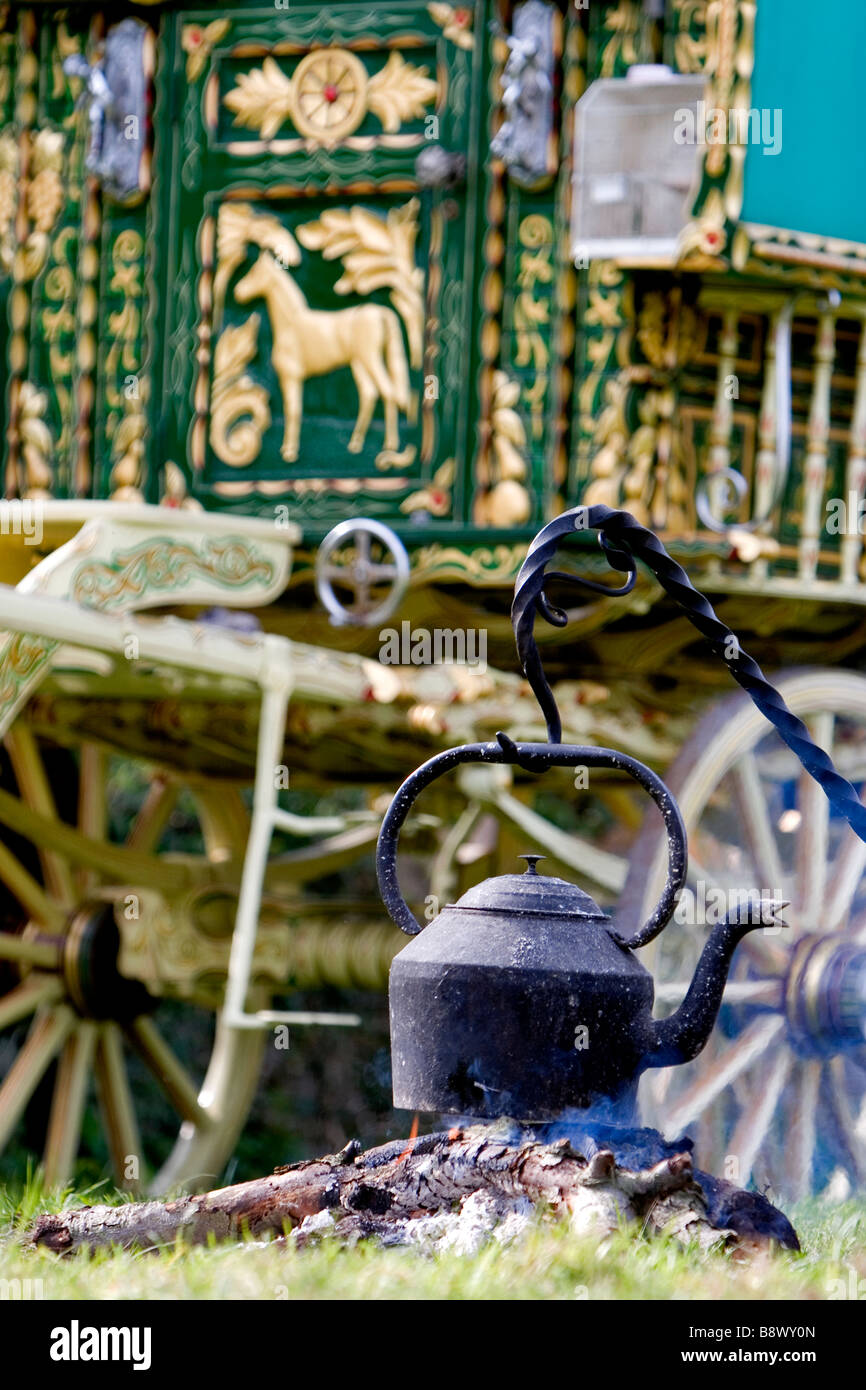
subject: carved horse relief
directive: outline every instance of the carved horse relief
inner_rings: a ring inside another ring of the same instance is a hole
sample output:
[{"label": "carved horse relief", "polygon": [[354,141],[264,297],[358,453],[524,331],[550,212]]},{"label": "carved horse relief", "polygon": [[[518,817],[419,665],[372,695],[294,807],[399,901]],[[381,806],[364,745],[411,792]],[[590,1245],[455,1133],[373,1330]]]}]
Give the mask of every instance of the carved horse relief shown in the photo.
[{"label": "carved horse relief", "polygon": [[[256,214],[248,204],[224,205],[219,220],[215,302],[221,308],[231,274],[246,257],[249,243],[262,247],[254,264],[233,287],[234,298],[240,305],[263,299],[271,323],[272,343],[271,361],[285,409],[281,458],[292,463],[300,454],[305,381],[348,367],[357,388],[358,409],[348,448],[354,454],[362,451],[378,402],[382,403],[385,425],[383,447],[376,459],[378,467],[408,465],[416,454],[415,446],[400,449],[399,414],[412,419],[413,407],[401,319],[406,328],[412,366],[420,365],[422,350],[422,272],[413,264],[418,205],[413,201],[381,218],[363,209],[328,210],[319,221],[297,228],[298,236],[308,248],[321,250],[325,259],[343,258],[344,273],[335,286],[336,292],[369,294],[373,289],[389,286],[396,310],[373,302],[337,310],[311,307],[291,271],[302,263],[302,252],[294,235],[270,214]],[[255,351],[256,331],[240,334],[236,325],[225,328],[214,355],[222,369],[222,380],[214,379],[213,397],[223,403],[218,421],[212,417],[211,442],[219,457],[232,465],[240,461],[227,425],[225,402],[233,398],[226,374],[245,389],[237,393],[238,413],[251,414],[250,393],[259,390],[241,373]],[[226,365],[226,353],[220,354],[220,344],[231,334],[246,347],[246,359]],[[233,429],[247,437],[256,424],[256,416]],[[252,461],[245,449],[243,463]]]},{"label": "carved horse relief", "polygon": [[[409,386],[408,369],[398,317],[392,309],[374,303],[333,311],[311,309],[292,276],[266,251],[262,251],[253,268],[235,285],[234,296],[240,304],[258,297],[264,298],[271,320],[273,339],[272,362],[283,394],[285,423],[282,458],[290,462],[298,458],[302,410],[302,397],[304,381],[348,365],[357,387],[359,403],[357,418],[348,446],[349,452],[361,452],[378,398],[383,402],[385,417],[384,449],[399,450],[398,411],[409,412]],[[301,258],[295,242],[296,258],[290,263],[297,265]]]}]

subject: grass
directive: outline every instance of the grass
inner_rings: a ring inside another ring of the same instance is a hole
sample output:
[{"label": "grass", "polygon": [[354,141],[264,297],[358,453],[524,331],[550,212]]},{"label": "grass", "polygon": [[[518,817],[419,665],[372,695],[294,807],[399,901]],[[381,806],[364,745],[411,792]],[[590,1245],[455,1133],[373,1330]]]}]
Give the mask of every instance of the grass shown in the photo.
[{"label": "grass", "polygon": [[[575,1238],[564,1225],[540,1223],[538,1228],[510,1248],[489,1247],[472,1259],[448,1255],[435,1257],[362,1245],[346,1250],[328,1242],[302,1252],[253,1242],[198,1248],[175,1247],[158,1255],[115,1250],[63,1259],[27,1248],[26,1232],[37,1214],[76,1203],[114,1200],[103,1190],[47,1193],[35,1181],[0,1195],[0,1280],[28,1280],[45,1300],[250,1299],[562,1300],[589,1299],[688,1300],[763,1299],[818,1300],[852,1296],[852,1287],[866,1296],[866,1200],[830,1206],[816,1199],[788,1210],[804,1245],[801,1254],[785,1252],[743,1263],[723,1254],[704,1255],[670,1240],[649,1239],[625,1230],[603,1242]],[[0,1297],[20,1296],[16,1285],[0,1284]]]}]

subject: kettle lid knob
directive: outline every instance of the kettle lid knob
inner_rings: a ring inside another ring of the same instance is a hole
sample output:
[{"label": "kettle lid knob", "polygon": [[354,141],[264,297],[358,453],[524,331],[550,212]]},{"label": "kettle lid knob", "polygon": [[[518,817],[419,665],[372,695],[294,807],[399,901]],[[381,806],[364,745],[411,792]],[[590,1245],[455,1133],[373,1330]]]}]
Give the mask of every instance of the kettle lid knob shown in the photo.
[{"label": "kettle lid knob", "polygon": [[526,861],[527,865],[525,872],[527,874],[538,876],[538,872],[536,866],[539,861],[546,859],[547,856],[535,854],[524,854],[517,857]]}]

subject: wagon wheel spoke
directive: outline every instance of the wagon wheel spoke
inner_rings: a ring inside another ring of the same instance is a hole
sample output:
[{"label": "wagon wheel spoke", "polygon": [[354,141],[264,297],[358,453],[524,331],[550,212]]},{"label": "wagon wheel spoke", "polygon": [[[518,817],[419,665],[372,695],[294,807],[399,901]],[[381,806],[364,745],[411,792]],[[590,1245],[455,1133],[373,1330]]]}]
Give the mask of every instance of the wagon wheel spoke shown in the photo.
[{"label": "wagon wheel spoke", "polygon": [[790,1093],[790,1111],[788,1128],[785,1138],[784,1169],[786,1187],[795,1199],[801,1199],[810,1189],[817,1132],[817,1108],[823,1067],[820,1061],[808,1061],[802,1063]]},{"label": "wagon wheel spoke", "polygon": [[22,906],[27,915],[54,933],[62,933],[68,915],[49,895],[5,845],[0,842],[0,879]]},{"label": "wagon wheel spoke", "polygon": [[698,1079],[674,1104],[668,1115],[667,1131],[680,1133],[684,1127],[700,1116],[706,1107],[710,1105],[726,1087],[763,1055],[773,1041],[782,1031],[784,1024],[780,1016],[756,1019]]},{"label": "wagon wheel spoke", "polygon": [[[827,865],[829,850],[830,804],[824,789],[804,771],[800,778],[798,801],[802,819],[798,831],[797,848],[798,912],[807,931],[818,919],[825,897]],[[815,743],[832,754],[835,718],[830,712],[822,712],[808,722]]]},{"label": "wagon wheel spoke", "polygon": [[[734,871],[740,888],[748,886],[749,860],[762,885],[794,900],[782,916],[788,930],[751,932],[737,948],[725,994],[721,1031],[687,1071],[672,1069],[646,1083],[654,1120],[671,1128],[696,1121],[727,1090],[730,1105],[716,1105],[717,1116],[736,1115],[736,1128],[726,1145],[712,1150],[716,1162],[733,1149],[746,1169],[771,1172],[773,1185],[793,1196],[802,1195],[812,1182],[823,1182],[834,1160],[855,1180],[866,1182],[866,1102],[858,1118],[863,1089],[862,1048],[851,1049],[850,1025],[836,1025],[849,945],[866,945],[866,845],[843,824],[818,785],[744,700],[733,699],[707,715],[682,754],[670,787],[680,802],[690,838],[690,873],[705,868],[718,879]],[[855,672],[813,672],[787,675],[779,687],[790,708],[805,721],[815,739],[847,774],[862,780],[866,732],[866,680]],[[669,1010],[689,978],[693,935],[674,922],[663,936],[656,971],[656,996]],[[647,824],[633,853],[632,879],[650,903],[659,889],[659,835]],[[770,1031],[770,1045],[760,1054],[763,1026]]]},{"label": "wagon wheel spoke", "polygon": [[[40,1007],[54,1002],[62,997],[63,987],[57,976],[33,974],[13,988],[4,998],[0,999],[0,1029],[8,1028],[36,1012]],[[0,938],[1,945],[4,938]]]},{"label": "wagon wheel spoke", "polygon": [[[132,1191],[139,1188],[142,1148],[133,1100],[128,1080],[121,1033],[116,1024],[108,1023],[101,1027],[96,1047],[95,1070],[100,1103],[103,1113],[112,1168],[118,1184]],[[130,1173],[130,1160],[135,1162],[134,1175]]]},{"label": "wagon wheel spoke", "polygon": [[122,883],[137,882],[144,887],[181,889],[189,882],[189,870],[184,864],[175,863],[104,841],[93,841],[76,829],[24,806],[8,792],[0,790],[0,823],[20,834],[26,835],[34,844],[48,846],[76,866],[92,869],[103,877]]},{"label": "wagon wheel spoke", "polygon": [[432,862],[430,874],[430,890],[433,896],[438,898],[443,904],[455,891],[458,878],[456,866],[458,853],[461,847],[468,838],[483,814],[482,802],[472,799],[463,810],[443,840]]},{"label": "wagon wheel spoke", "polygon": [[61,957],[61,949],[59,944],[45,940],[34,940],[31,936],[1,932],[0,937],[0,959],[12,961],[46,970],[58,969]]},{"label": "wagon wheel spoke", "polygon": [[753,752],[749,752],[735,764],[732,773],[737,792],[737,798],[743,818],[743,823],[753,862],[761,880],[761,885],[774,892],[784,889],[786,878],[781,862],[775,831],[771,823],[766,799],[763,790],[757,758]]},{"label": "wagon wheel spoke", "polygon": [[64,1184],[70,1179],[81,1136],[88,1081],[90,1075],[97,1034],[97,1025],[92,1022],[81,1022],[66,1042],[60,1057],[53,1093],[44,1160],[45,1181],[50,1187]]},{"label": "wagon wheel spoke", "polygon": [[177,1111],[185,1120],[206,1127],[212,1123],[212,1118],[199,1102],[198,1088],[179,1059],[165,1041],[152,1019],[142,1014],[125,1029],[130,1042],[146,1064]]},{"label": "wagon wheel spoke", "polygon": [[[50,780],[55,764],[25,724],[14,730],[8,768],[0,788],[0,828],[8,827],[15,839],[30,841],[21,863],[9,845],[0,843],[0,881],[18,922],[0,933],[0,961],[23,974],[0,999],[0,1028],[30,1027],[13,1060],[0,1089],[0,1150],[10,1141],[49,1066],[58,1059],[43,1153],[47,1181],[59,1185],[70,1179],[83,1138],[92,1132],[85,1119],[93,1076],[113,1173],[120,1186],[139,1187],[145,1162],[128,1064],[136,1051],[145,1063],[144,1089],[160,1089],[177,1115],[175,1143],[153,1183],[160,1189],[218,1174],[246,1116],[258,1081],[264,1037],[229,1029],[217,1018],[206,1071],[201,1080],[187,1071],[150,1016],[170,974],[137,979],[134,950],[148,951],[125,939],[111,906],[118,892],[151,889],[174,910],[188,889],[225,878],[229,898],[246,850],[251,817],[238,785],[175,769],[155,774],[142,757],[127,760],[134,774],[130,783],[124,776],[120,813],[131,817],[124,844],[110,837],[109,793],[116,757],[91,740],[59,752],[57,766],[76,780],[51,794]],[[358,857],[378,830],[372,822],[328,843],[330,859]],[[164,841],[181,794],[189,799],[173,831],[181,841],[191,835],[191,850],[165,848]],[[290,875],[300,881],[323,872],[314,846],[306,861]],[[118,952],[116,924],[129,951]],[[214,999],[209,993],[206,1010],[213,1019]],[[132,1024],[130,1008],[145,1010]]]},{"label": "wagon wheel spoke", "polygon": [[[724,1002],[728,1004],[748,1004],[765,1007],[777,1012],[782,1005],[782,981],[775,979],[761,980],[730,981],[725,985]],[[676,1006],[684,999],[691,983],[691,980],[678,980],[663,983],[656,987],[655,998],[657,1003]]]},{"label": "wagon wheel spoke", "polygon": [[849,829],[842,849],[833,868],[827,905],[822,912],[826,931],[836,931],[845,923],[866,867],[866,841],[862,840]]},{"label": "wagon wheel spoke", "polygon": [[852,1173],[857,1184],[866,1183],[866,1146],[858,1133],[857,1121],[850,1107],[846,1071],[846,1057],[839,1055],[829,1060],[824,1072],[825,1092],[830,1118],[832,1136],[835,1142],[835,1146],[845,1165]]},{"label": "wagon wheel spoke", "polygon": [[[41,753],[30,728],[22,722],[7,733],[5,743],[22,799],[26,807],[46,818],[59,824],[57,809]],[[77,897],[72,875],[65,859],[48,846],[48,841],[35,840],[47,891],[60,906],[71,909]]]},{"label": "wagon wheel spoke", "polygon": [[738,1161],[738,1182],[745,1187],[751,1175],[754,1163],[772,1123],[779,1102],[793,1066],[793,1056],[784,1044],[775,1049],[759,1068],[755,1081],[754,1099],[744,1107],[730,1143],[730,1151]]},{"label": "wagon wheel spoke", "polygon": [[126,848],[150,854],[154,852],[167,826],[178,797],[179,785],[163,775],[154,779],[127,836]]},{"label": "wagon wheel spoke", "polygon": [[42,1077],[74,1026],[74,1014],[67,1006],[60,1005],[37,1016],[26,1040],[11,1066],[0,1088],[0,1150],[7,1143]]},{"label": "wagon wheel spoke", "polygon": [[690,844],[689,851],[689,861],[687,875],[687,883],[694,891],[699,883],[703,883],[708,891],[725,893],[726,889],[721,880],[710,871],[702,861],[697,851]]},{"label": "wagon wheel spoke", "polygon": [[[82,745],[80,756],[78,801],[78,828],[89,840],[101,842],[107,838],[106,762],[104,751],[94,744],[90,743]],[[99,876],[93,868],[82,867],[76,872],[76,887],[78,900],[96,885]]]}]

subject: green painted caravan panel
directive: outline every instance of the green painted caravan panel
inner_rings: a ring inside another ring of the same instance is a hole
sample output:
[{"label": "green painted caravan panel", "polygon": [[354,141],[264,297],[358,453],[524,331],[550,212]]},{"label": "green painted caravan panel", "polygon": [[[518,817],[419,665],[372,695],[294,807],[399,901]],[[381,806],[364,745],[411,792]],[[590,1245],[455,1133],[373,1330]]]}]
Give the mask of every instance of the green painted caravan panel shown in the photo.
[{"label": "green painted caravan panel", "polygon": [[[866,56],[866,0],[833,0],[820,7],[811,0],[758,0],[755,62],[750,106],[762,114],[765,123],[762,145],[750,144],[746,157],[743,221],[866,243],[866,166],[862,130],[862,102]],[[781,149],[771,154],[773,135],[777,138],[781,110]]]}]

